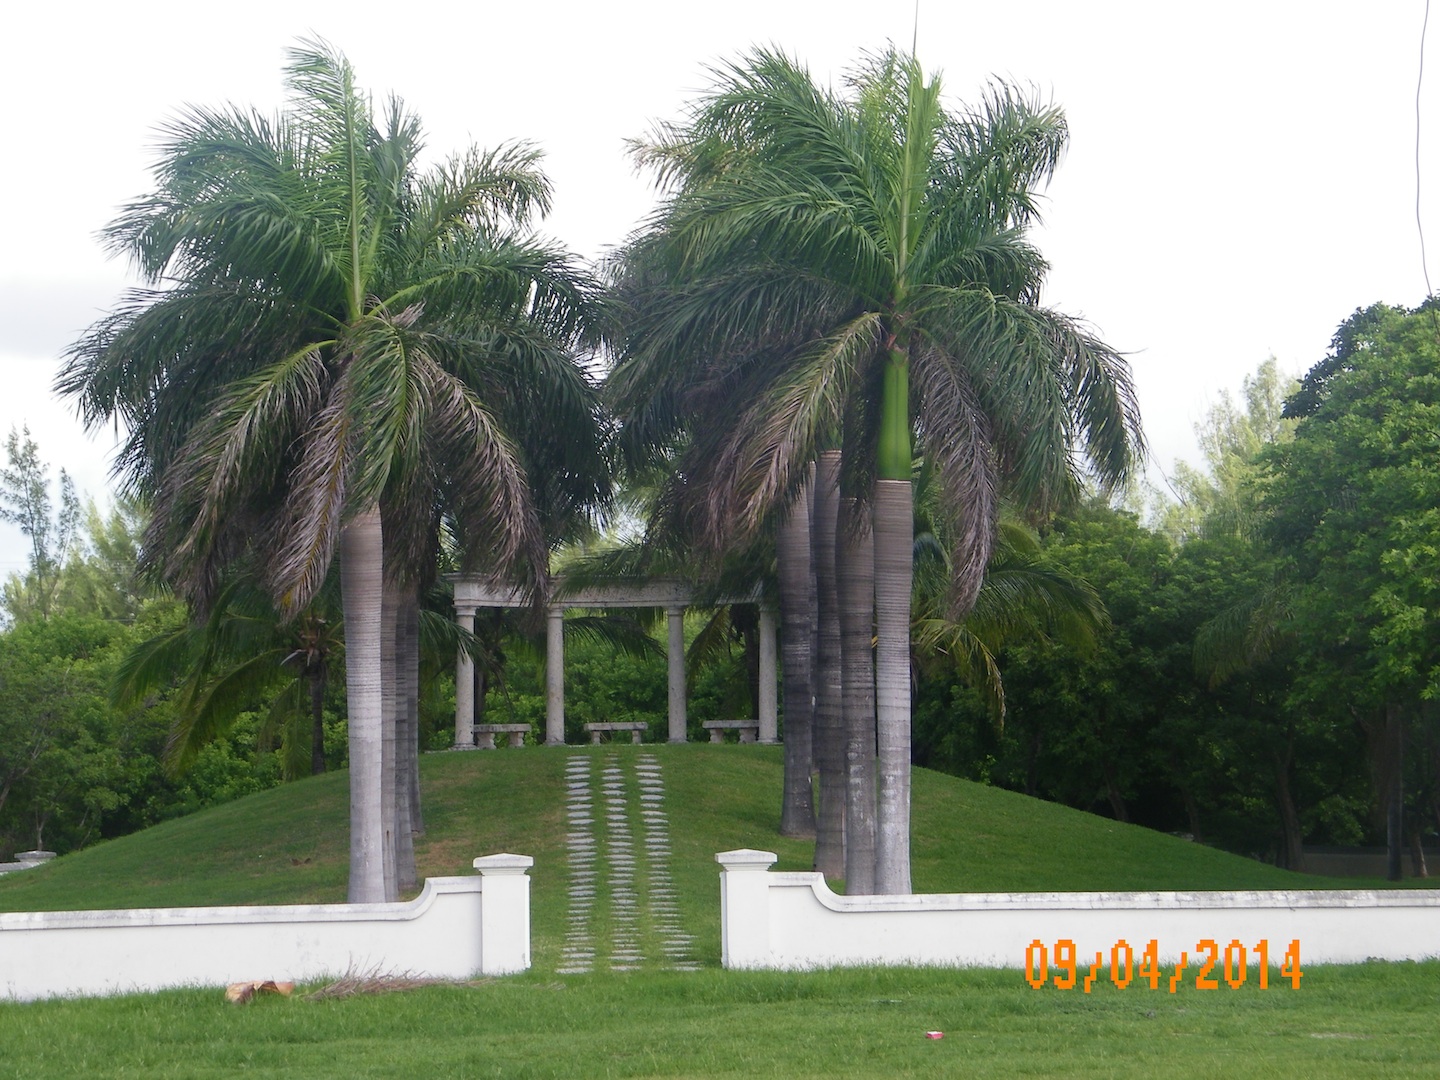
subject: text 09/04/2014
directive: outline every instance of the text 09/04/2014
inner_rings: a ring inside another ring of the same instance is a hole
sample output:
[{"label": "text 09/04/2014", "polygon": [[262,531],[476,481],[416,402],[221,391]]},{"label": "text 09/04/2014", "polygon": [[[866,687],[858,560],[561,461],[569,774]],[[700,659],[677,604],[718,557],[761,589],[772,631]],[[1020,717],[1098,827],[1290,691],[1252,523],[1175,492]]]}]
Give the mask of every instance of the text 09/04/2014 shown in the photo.
[{"label": "text 09/04/2014", "polygon": [[[1271,955],[1268,939],[1262,939],[1249,948],[1236,938],[1222,948],[1214,939],[1203,939],[1195,944],[1194,987],[1198,990],[1219,990],[1222,984],[1238,991],[1247,981],[1252,950],[1256,961],[1258,988],[1269,990]],[[1053,951],[1037,938],[1025,950],[1025,979],[1037,991],[1050,983],[1057,989],[1068,990],[1080,987],[1089,994],[1095,981],[1108,971],[1103,951],[1097,950],[1087,972],[1073,939],[1060,939],[1053,943]],[[1169,993],[1176,993],[1192,964],[1189,951],[1181,951],[1178,964],[1168,970],[1160,965],[1158,942],[1152,938],[1138,955],[1127,940],[1119,939],[1110,948],[1108,976],[1117,989],[1125,990],[1137,980],[1156,991],[1167,981]],[[1293,939],[1278,960],[1280,981],[1288,980],[1292,989],[1299,989],[1301,976],[1299,939]]]}]

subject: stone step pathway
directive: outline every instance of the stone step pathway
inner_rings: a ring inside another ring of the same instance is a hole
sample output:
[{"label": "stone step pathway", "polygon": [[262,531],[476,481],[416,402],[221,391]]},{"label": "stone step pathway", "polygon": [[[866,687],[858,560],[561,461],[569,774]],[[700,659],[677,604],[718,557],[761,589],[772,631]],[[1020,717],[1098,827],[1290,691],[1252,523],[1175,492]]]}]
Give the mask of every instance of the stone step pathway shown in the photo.
[{"label": "stone step pathway", "polygon": [[[653,754],[638,755],[628,771],[626,758],[616,755],[600,759],[578,752],[567,763],[565,772],[566,794],[568,889],[567,929],[558,972],[585,973],[603,965],[614,971],[635,970],[653,960],[666,969],[699,970],[693,958],[694,938],[683,929],[670,866],[671,853],[662,768]],[[645,948],[658,949],[659,956],[647,957]]]}]

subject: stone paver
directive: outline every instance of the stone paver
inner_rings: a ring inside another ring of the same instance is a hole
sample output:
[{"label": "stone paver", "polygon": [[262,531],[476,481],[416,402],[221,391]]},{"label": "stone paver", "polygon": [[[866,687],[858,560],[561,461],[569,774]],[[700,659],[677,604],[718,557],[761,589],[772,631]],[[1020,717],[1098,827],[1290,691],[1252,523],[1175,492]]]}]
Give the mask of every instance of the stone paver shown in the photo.
[{"label": "stone paver", "polygon": [[[669,860],[671,852],[664,803],[663,771],[657,759],[647,754],[636,759],[628,783],[626,771],[618,756],[598,763],[587,755],[574,757],[566,764],[566,847],[569,872],[567,929],[558,972],[582,974],[607,961],[610,970],[623,971],[641,968],[647,959],[642,946],[642,920],[659,946],[663,966],[681,970],[699,970],[693,958],[694,940],[681,925]],[[605,905],[603,922],[609,927],[608,940],[596,940],[597,900]],[[639,808],[638,837],[633,809]],[[592,763],[599,765],[598,783]]]}]

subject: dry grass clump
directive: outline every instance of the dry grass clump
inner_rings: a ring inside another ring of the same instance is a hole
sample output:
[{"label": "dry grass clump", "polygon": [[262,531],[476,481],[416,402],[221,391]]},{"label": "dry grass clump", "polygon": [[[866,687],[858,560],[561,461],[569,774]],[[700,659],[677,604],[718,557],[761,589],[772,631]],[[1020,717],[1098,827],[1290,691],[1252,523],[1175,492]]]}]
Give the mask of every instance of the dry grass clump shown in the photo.
[{"label": "dry grass clump", "polygon": [[360,973],[351,972],[303,996],[304,1001],[346,999],[358,996],[396,993],[437,986],[473,988],[494,983],[494,978],[465,980],[418,976],[408,972],[390,973],[373,971]]}]

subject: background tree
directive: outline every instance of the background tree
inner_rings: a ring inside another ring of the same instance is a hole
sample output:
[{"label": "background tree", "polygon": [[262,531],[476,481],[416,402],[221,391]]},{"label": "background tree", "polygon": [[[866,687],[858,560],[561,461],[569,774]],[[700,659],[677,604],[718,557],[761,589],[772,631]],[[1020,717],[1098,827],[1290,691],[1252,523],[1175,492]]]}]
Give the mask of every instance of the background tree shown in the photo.
[{"label": "background tree", "polygon": [[1292,439],[1296,421],[1284,415],[1285,398],[1297,388],[1298,382],[1282,373],[1273,355],[1243,379],[1239,403],[1225,390],[1194,430],[1203,456],[1199,467],[1177,460],[1169,483],[1176,501],[1163,503],[1156,514],[1161,529],[1179,544],[1192,537],[1225,532],[1253,535],[1257,527],[1256,482],[1262,469],[1258,458],[1266,447]]},{"label": "background tree", "polygon": [[26,426],[21,433],[12,428],[5,443],[6,465],[0,472],[0,520],[16,525],[29,540],[28,569],[24,575],[11,575],[4,587],[4,608],[10,620],[49,616],[60,586],[61,576],[81,525],[81,506],[72,481],[62,468],[59,475],[59,507],[51,499],[47,464],[40,460],[38,447]]},{"label": "background tree", "polygon": [[1285,414],[1298,419],[1294,441],[1270,452],[1264,497],[1270,540],[1283,557],[1286,576],[1295,583],[1293,604],[1297,641],[1295,705],[1355,723],[1367,734],[1378,802],[1384,812],[1391,877],[1399,877],[1403,812],[1404,747],[1408,733],[1426,714],[1423,704],[1440,696],[1440,474],[1434,467],[1440,421],[1440,341],[1435,333],[1434,300],[1413,311],[1377,305],[1357,312],[1337,330],[1329,355],[1307,373]]}]

